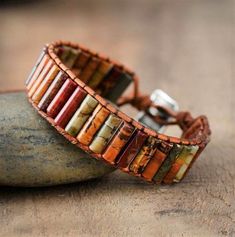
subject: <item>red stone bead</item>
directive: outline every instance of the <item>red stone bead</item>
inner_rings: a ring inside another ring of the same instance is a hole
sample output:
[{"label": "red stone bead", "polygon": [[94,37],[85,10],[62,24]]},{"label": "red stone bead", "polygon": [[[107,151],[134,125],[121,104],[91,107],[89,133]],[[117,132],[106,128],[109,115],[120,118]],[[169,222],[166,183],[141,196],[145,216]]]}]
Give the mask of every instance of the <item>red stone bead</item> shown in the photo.
[{"label": "red stone bead", "polygon": [[115,136],[111,142],[103,155],[103,158],[108,161],[112,163],[113,163],[123,147],[128,143],[128,141],[133,133],[134,131],[134,127],[125,122],[124,122],[120,128],[118,130]]},{"label": "red stone bead", "polygon": [[144,133],[140,131],[136,131],[138,132],[135,132],[131,140],[128,142],[126,147],[121,155],[117,160],[118,167],[124,168],[128,168],[129,165],[138,153],[142,147],[142,146],[147,138],[147,135]]},{"label": "red stone bead", "polygon": [[48,107],[47,109],[47,113],[50,117],[55,118],[60,111],[63,107],[69,98],[76,88],[76,83],[69,79],[67,79],[52,101]]},{"label": "red stone bead", "polygon": [[44,95],[40,101],[38,105],[39,109],[45,112],[47,108],[56,95],[67,78],[67,75],[62,72],[59,72],[59,73],[54,80]]},{"label": "red stone bead", "polygon": [[154,176],[157,172],[166,158],[172,147],[172,145],[164,142],[161,142],[157,147],[157,149],[154,155],[150,161],[149,161],[147,166],[143,172],[142,175],[146,180],[151,181]]},{"label": "red stone bead", "polygon": [[82,89],[79,87],[78,86],[67,102],[59,113],[56,117],[55,119],[55,123],[59,126],[63,128],[65,128],[65,127],[75,112],[78,108],[80,104],[83,100],[85,97],[87,93]]}]

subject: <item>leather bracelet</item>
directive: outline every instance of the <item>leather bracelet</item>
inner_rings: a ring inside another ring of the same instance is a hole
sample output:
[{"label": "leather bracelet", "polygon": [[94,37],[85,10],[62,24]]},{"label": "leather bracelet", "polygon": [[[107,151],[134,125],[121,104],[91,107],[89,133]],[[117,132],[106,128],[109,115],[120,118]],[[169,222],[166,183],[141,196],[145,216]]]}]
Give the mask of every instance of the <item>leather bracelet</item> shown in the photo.
[{"label": "leather bracelet", "polygon": [[[100,54],[94,52],[80,45],[67,42],[58,41],[45,46],[26,82],[27,91],[29,100],[39,113],[61,134],[68,140],[94,157],[116,167],[125,172],[154,183],[171,183],[181,181],[199,155],[209,142],[211,133],[207,118],[203,116],[193,118],[189,112],[180,112],[176,110],[177,105],[172,99],[159,90],[151,96],[143,95],[139,93],[138,78],[134,72],[120,64]],[[174,137],[165,135],[159,132],[163,126],[178,124],[183,132],[181,138]],[[142,112],[136,120],[123,113],[119,108],[126,104],[130,104]],[[134,86],[133,96],[125,97],[121,96],[131,82]],[[160,102],[156,103],[154,96],[160,96]],[[166,102],[161,103],[161,99]]]}]

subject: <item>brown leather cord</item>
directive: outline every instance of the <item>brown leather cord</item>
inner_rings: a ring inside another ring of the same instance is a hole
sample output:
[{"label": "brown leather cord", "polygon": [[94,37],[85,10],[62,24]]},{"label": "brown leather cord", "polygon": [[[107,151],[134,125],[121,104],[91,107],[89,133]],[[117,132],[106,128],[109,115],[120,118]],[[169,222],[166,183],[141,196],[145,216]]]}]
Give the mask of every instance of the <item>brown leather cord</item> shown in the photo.
[{"label": "brown leather cord", "polygon": [[[128,104],[132,105],[134,107],[140,111],[144,111],[147,114],[156,122],[162,125],[179,125],[182,130],[185,131],[192,124],[194,120],[190,113],[186,111],[182,111],[176,112],[170,109],[160,105],[158,105],[152,102],[149,95],[142,95],[139,90],[139,79],[136,75],[133,78],[134,85],[133,90],[133,95],[131,96],[121,97],[118,102],[118,106],[122,106]],[[166,120],[160,116],[159,115],[153,116],[149,111],[150,108],[154,108],[160,111],[162,111],[169,117],[173,118],[175,120]]]}]

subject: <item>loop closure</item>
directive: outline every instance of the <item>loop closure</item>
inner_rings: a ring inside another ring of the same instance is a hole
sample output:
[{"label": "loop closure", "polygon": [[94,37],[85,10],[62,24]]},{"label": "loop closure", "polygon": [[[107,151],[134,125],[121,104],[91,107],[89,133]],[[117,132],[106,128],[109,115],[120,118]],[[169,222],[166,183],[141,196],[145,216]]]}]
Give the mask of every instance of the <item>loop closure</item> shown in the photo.
[{"label": "loop closure", "polygon": [[[189,128],[192,123],[193,123],[194,119],[188,111],[182,111],[176,112],[173,110],[164,106],[156,104],[151,100],[149,95],[142,95],[139,91],[139,86],[138,79],[135,75],[134,78],[134,92],[132,96],[121,97],[118,102],[118,106],[122,106],[128,104],[132,105],[134,107],[139,111],[143,111],[151,117],[155,122],[160,124],[163,125],[179,125],[180,128],[184,131]],[[158,115],[154,116],[150,111],[150,108],[154,108],[158,110],[163,112],[168,118],[173,118],[169,120],[167,120],[162,116]]]}]

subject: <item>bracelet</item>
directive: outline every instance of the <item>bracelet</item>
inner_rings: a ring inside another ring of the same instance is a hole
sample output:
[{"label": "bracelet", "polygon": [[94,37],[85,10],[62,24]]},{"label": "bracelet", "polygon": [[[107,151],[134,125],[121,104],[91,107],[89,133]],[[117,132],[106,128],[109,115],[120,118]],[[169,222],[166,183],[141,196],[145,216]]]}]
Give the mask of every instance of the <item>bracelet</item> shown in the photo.
[{"label": "bracelet", "polygon": [[[116,167],[125,172],[157,184],[178,182],[182,180],[196,159],[209,142],[211,133],[207,118],[203,116],[193,118],[189,112],[178,111],[178,106],[176,102],[161,90],[157,90],[150,96],[141,94],[139,90],[138,79],[134,72],[119,63],[92,51],[80,45],[67,42],[58,41],[45,46],[26,82],[27,93],[29,100],[39,113],[61,134],[68,140],[94,157]],[[162,134],[166,125],[179,125],[183,132],[181,138],[169,136]],[[119,110],[120,106],[130,104],[140,111],[136,120]],[[132,82],[134,89],[133,96],[122,96],[123,92]]]}]

